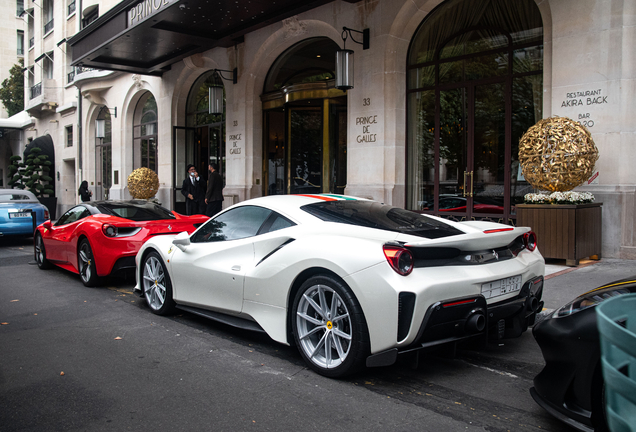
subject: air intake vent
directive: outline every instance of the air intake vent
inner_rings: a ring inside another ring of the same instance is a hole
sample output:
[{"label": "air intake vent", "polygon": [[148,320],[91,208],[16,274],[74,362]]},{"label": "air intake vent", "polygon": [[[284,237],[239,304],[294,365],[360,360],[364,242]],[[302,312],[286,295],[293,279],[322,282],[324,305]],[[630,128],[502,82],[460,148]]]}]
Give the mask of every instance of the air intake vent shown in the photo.
[{"label": "air intake vent", "polygon": [[398,329],[397,340],[400,341],[404,340],[407,336],[409,332],[413,315],[416,297],[414,293],[403,292],[399,294],[398,315]]}]

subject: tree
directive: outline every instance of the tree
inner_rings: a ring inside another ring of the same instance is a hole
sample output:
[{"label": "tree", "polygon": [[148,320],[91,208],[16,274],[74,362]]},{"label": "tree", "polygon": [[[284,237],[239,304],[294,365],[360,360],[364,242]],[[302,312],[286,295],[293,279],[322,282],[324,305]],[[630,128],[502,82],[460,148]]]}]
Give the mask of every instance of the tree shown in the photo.
[{"label": "tree", "polygon": [[10,117],[20,112],[24,109],[24,76],[23,74],[24,60],[19,58],[19,63],[12,66],[9,72],[11,77],[4,79],[0,88],[0,100],[6,109]]}]

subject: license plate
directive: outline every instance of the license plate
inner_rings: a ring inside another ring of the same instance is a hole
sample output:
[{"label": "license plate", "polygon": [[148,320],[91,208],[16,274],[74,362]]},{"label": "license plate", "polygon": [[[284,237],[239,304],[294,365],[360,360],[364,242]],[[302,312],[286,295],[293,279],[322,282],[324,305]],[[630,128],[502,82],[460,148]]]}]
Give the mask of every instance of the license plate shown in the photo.
[{"label": "license plate", "polygon": [[522,279],[521,275],[518,275],[482,284],[481,289],[482,294],[486,299],[500,296],[521,290],[522,283]]},{"label": "license plate", "polygon": [[12,218],[29,218],[31,217],[31,213],[29,212],[11,212],[13,213],[9,213],[9,217]]}]

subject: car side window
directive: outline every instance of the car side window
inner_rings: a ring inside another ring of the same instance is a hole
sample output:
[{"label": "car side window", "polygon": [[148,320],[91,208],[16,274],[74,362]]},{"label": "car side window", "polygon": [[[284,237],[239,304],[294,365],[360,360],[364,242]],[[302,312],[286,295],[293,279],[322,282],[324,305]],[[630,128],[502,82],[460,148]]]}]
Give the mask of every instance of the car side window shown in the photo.
[{"label": "car side window", "polygon": [[282,229],[290,227],[296,225],[288,219],[278,214],[277,214],[275,219],[271,225],[266,231],[267,232],[273,232]]},{"label": "car side window", "polygon": [[60,226],[75,222],[81,219],[90,215],[89,210],[82,206],[78,206],[69,210],[61,216],[54,226]]},{"label": "car side window", "polygon": [[196,243],[235,240],[255,236],[263,224],[271,214],[271,210],[256,206],[241,206],[228,211],[209,221],[196,232],[191,238],[191,242]]}]

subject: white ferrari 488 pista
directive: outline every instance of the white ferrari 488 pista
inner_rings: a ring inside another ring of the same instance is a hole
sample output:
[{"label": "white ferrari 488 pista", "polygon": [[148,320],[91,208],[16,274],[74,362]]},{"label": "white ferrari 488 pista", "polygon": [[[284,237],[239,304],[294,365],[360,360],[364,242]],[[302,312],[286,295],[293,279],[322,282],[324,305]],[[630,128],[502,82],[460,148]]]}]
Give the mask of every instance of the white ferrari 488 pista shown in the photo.
[{"label": "white ferrari 488 pista", "polygon": [[365,366],[381,366],[393,364],[399,355],[475,337],[501,338],[518,336],[526,330],[542,307],[544,260],[536,247],[536,237],[530,229],[487,222],[454,222],[363,199],[337,195],[287,195],[262,197],[242,202],[216,215],[190,235],[158,236],[147,241],[137,253],[137,292],[145,298],[152,312],[163,316],[178,308],[238,327],[264,332],[277,342],[296,345],[307,364],[321,375],[340,378]]}]

